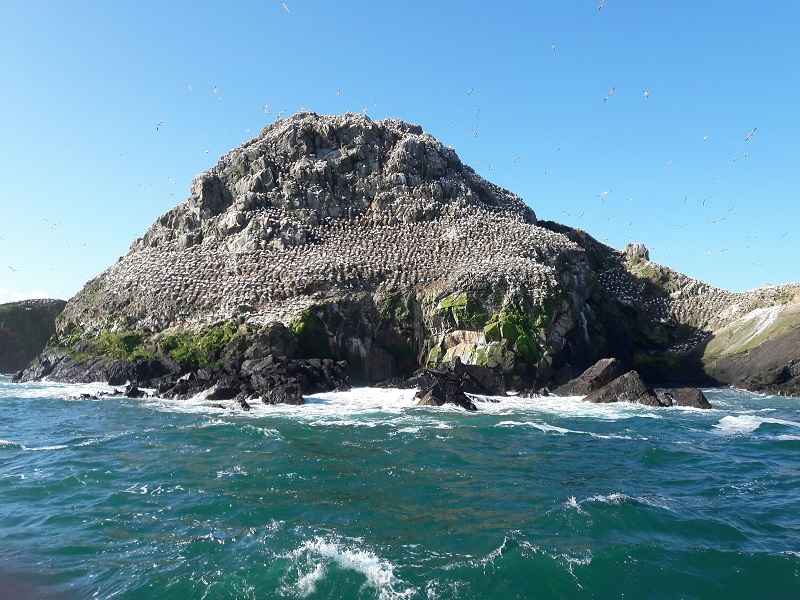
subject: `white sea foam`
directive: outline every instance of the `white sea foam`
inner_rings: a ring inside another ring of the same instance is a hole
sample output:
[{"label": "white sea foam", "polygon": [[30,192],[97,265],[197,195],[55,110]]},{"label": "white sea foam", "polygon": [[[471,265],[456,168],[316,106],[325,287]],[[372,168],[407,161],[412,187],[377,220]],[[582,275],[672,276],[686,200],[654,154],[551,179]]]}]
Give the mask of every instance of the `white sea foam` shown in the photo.
[{"label": "white sea foam", "polygon": [[768,423],[800,428],[800,422],[781,419],[759,417],[751,414],[743,414],[735,416],[729,415],[724,417],[714,426],[721,433],[727,435],[733,435],[751,433],[755,432],[763,424]]},{"label": "white sea foam", "polygon": [[585,505],[594,505],[619,506],[633,503],[666,510],[671,511],[672,509],[664,499],[645,497],[634,497],[622,492],[613,492],[606,494],[599,494],[578,501],[573,495],[564,504],[565,508],[575,510],[579,513],[586,514],[586,511],[582,507]]},{"label": "white sea foam", "polygon": [[365,576],[366,580],[364,586],[374,589],[381,599],[407,598],[416,593],[416,588],[396,589],[403,586],[403,582],[394,575],[394,567],[390,562],[382,559],[372,552],[358,547],[353,539],[349,539],[349,544],[321,537],[306,541],[287,557],[292,560],[299,578],[293,585],[295,591],[302,597],[306,597],[316,592],[316,587],[331,566],[335,566],[340,569],[358,572]]},{"label": "white sea foam", "polygon": [[[496,425],[500,427],[515,427],[520,426],[531,427],[539,430],[544,433],[551,434],[565,435],[569,434],[584,435],[599,439],[619,439],[630,440],[635,438],[626,435],[610,434],[602,434],[580,430],[574,430],[534,421],[501,421]],[[637,438],[640,439],[647,439],[645,438]]]}]

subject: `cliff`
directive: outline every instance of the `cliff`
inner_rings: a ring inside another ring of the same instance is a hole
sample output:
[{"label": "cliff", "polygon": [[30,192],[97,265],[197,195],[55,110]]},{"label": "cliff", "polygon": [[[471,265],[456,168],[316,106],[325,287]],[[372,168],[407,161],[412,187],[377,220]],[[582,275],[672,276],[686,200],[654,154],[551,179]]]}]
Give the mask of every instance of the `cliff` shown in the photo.
[{"label": "cliff", "polygon": [[27,300],[13,303],[0,304],[0,373],[12,373],[24,368],[42,352],[51,336],[55,333],[55,319],[67,303],[62,300]]},{"label": "cliff", "polygon": [[680,376],[709,382],[724,381],[699,351],[712,335],[758,308],[778,305],[791,295],[790,288],[769,288],[742,295],[720,290],[649,261],[644,246],[631,246],[621,253],[598,242],[582,231],[539,220],[518,196],[483,179],[420,127],[395,120],[374,121],[363,115],[322,116],[304,112],[266,127],[256,138],[222,157],[216,166],[194,178],[188,199],[158,219],[118,262],[90,282],[67,304],[45,361],[23,377],[77,377],[81,369],[60,370],[59,365],[93,364],[82,377],[107,379],[111,362],[135,379],[145,377],[136,365],[155,360],[174,360],[182,372],[220,369],[236,370],[243,361],[278,355],[294,358],[327,358],[347,361],[354,381],[372,383],[458,358],[464,363],[497,368],[513,387],[553,385],[566,381],[600,358],[613,355],[653,380]]}]

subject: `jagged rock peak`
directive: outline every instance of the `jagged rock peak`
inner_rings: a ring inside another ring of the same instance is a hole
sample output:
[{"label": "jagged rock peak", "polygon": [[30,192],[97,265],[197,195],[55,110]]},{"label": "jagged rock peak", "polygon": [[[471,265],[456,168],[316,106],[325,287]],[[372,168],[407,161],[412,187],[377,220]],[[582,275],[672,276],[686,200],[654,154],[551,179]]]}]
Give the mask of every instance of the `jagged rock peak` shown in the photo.
[{"label": "jagged rock peak", "polygon": [[515,214],[520,221],[535,225],[537,216],[518,196],[489,182],[462,163],[452,148],[447,148],[420,127],[397,119],[374,120],[358,113],[324,117],[311,112],[302,112],[269,125],[255,138],[223,156],[215,166],[194,178],[188,200],[171,210],[150,227],[143,238],[135,241],[132,250],[154,247],[186,248],[200,244],[209,245],[224,244],[231,250],[252,251],[272,245],[292,245],[308,243],[312,228],[329,219],[365,219],[376,225],[394,225],[432,220],[444,216],[458,214],[471,207]]}]

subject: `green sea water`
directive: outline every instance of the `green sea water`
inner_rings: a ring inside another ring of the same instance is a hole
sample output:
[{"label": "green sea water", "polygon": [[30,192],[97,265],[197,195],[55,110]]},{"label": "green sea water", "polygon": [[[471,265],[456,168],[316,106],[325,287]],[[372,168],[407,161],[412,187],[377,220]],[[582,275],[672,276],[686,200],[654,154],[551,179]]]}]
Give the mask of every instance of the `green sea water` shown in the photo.
[{"label": "green sea water", "polygon": [[46,383],[15,385],[0,377],[0,598],[123,598],[127,599],[262,598],[633,598],[800,598],[800,400],[725,390],[706,390],[714,410],[587,404],[576,398],[476,398],[477,414],[454,408],[415,407],[412,391],[365,389],[311,396],[304,406],[257,406],[249,413],[218,410],[203,398],[181,401],[115,398],[83,401],[76,395],[106,388]]}]

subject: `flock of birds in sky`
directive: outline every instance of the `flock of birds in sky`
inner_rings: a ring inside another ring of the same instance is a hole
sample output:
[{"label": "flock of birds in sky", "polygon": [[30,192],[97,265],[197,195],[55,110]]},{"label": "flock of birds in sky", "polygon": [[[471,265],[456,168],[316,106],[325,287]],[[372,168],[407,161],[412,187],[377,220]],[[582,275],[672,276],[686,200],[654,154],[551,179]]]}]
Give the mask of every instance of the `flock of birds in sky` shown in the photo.
[{"label": "flock of birds in sky", "polygon": [[[597,194],[596,198],[600,198],[601,202],[605,202],[607,196],[613,192],[613,189],[608,189]],[[603,103],[611,100],[617,86],[613,86],[603,98]],[[223,100],[218,87],[214,87],[212,92],[219,102]],[[161,120],[155,123],[156,131],[160,131],[166,126],[165,121]],[[478,137],[478,124],[476,123],[470,130],[470,134],[474,137]],[[744,138],[745,143],[756,134],[755,126]],[[139,186],[142,190],[147,188],[144,178],[140,178]],[[714,220],[705,221],[708,223],[716,223],[726,220],[724,216]],[[263,107],[263,113],[270,114],[270,105],[266,103]],[[645,99],[650,98],[651,92],[643,89],[642,94]],[[290,9],[285,2],[280,2],[287,13],[291,13]],[[495,172],[491,164],[487,164],[487,169],[489,173],[494,174]],[[284,108],[277,115],[278,119],[282,118],[286,111]],[[190,83],[186,85],[188,92],[194,92],[194,89]],[[606,0],[601,0],[598,9],[602,11]],[[18,269],[10,265],[7,267],[14,273],[18,272]],[[168,176],[167,179],[172,184],[177,185],[177,183],[173,178]],[[475,90],[471,87],[467,92],[467,96],[471,96]],[[475,118],[478,118],[480,113],[480,107],[474,113]],[[123,158],[123,153],[114,154],[114,158]],[[475,168],[479,167],[484,163],[481,161],[474,163]],[[553,51],[556,51],[557,45],[552,42],[551,47]],[[515,164],[519,161],[520,157],[516,155],[513,160]],[[566,210],[562,210],[566,216],[570,217],[572,215]],[[341,90],[337,90],[337,97],[341,98],[342,94]],[[701,251],[700,254],[711,254],[711,251]],[[710,136],[706,135],[702,139],[704,142],[708,140]],[[754,267],[761,264],[757,261],[753,261]],[[368,111],[366,106],[362,111],[366,115]],[[459,122],[457,121],[450,126],[457,127]],[[545,166],[542,171],[547,175],[547,169]],[[790,231],[786,231],[782,237],[788,235]],[[374,106],[378,108],[378,102],[374,102]],[[738,161],[740,157],[734,157],[733,160]],[[719,252],[725,252],[728,248],[724,248]],[[245,133],[250,133],[251,129],[247,129]],[[743,156],[747,157],[747,152],[743,152]],[[684,202],[688,201],[688,197],[684,197]],[[682,227],[682,225],[673,225],[673,227]],[[207,148],[204,153],[210,153]],[[173,196],[173,193],[168,193],[168,196]],[[703,199],[704,206],[707,199]],[[607,237],[602,241],[608,241]],[[58,224],[52,226],[54,229]],[[720,179],[715,183],[720,183]],[[579,216],[584,216],[585,212]],[[547,137],[548,133],[543,135]],[[561,150],[558,147],[556,151]],[[668,164],[672,163],[671,159]],[[732,206],[729,211],[733,210]]]}]

